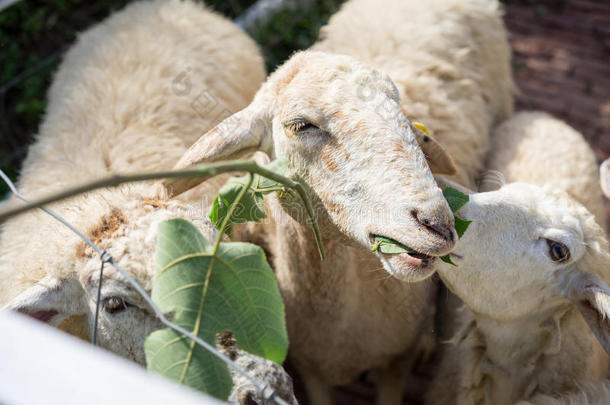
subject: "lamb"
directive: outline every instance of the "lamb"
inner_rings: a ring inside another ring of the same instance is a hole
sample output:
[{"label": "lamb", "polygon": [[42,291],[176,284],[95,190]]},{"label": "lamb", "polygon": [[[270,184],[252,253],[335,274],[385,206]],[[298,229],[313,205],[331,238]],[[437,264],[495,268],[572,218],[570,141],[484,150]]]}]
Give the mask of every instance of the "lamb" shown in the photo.
[{"label": "lamb", "polygon": [[[566,194],[525,183],[511,183],[496,191],[471,195],[469,203],[459,211],[459,216],[474,221],[459,242],[452,256],[458,267],[442,264],[438,268],[440,276],[450,289],[464,301],[468,308],[463,315],[462,328],[453,339],[430,390],[429,404],[467,404],[490,403],[501,405],[526,400],[536,403],[540,397],[582,396],[581,386],[591,384],[598,389],[607,383],[609,340],[610,289],[606,283],[609,278],[610,261],[605,234],[589,211]],[[604,401],[590,403],[606,403],[610,397],[606,396]]]},{"label": "lamb", "polygon": [[[255,43],[232,23],[192,2],[172,0],[134,3],[80,35],[76,45],[66,54],[49,92],[48,110],[37,137],[23,165],[18,186],[23,194],[32,198],[116,172],[170,168],[198,136],[221,119],[242,108],[249,102],[265,77],[263,60]],[[5,304],[43,278],[53,269],[78,269],[82,259],[68,242],[72,240],[55,220],[40,212],[32,212],[3,224],[0,236],[0,306]],[[113,217],[113,209],[132,222],[137,218],[114,204],[101,204],[98,200],[127,201],[123,194],[133,189],[127,188],[122,191],[103,191],[92,193],[86,198],[76,198],[56,204],[51,207],[67,218],[77,227],[92,234],[94,229],[101,229],[100,237],[110,233],[101,224]],[[133,197],[145,207],[154,194],[138,188]],[[140,262],[144,268],[152,268],[143,257]],[[185,202],[195,204],[198,200],[183,198]]]},{"label": "lamb", "polygon": [[[522,403],[608,403],[610,399],[606,377],[609,364],[606,352],[610,352],[608,316],[610,309],[610,256],[604,231],[597,221],[603,220],[595,161],[590,148],[579,134],[560,121],[544,113],[524,112],[499,126],[492,136],[493,147],[487,159],[488,167],[501,172],[511,183],[498,190],[471,195],[469,203],[458,212],[461,218],[474,221],[466,232],[452,255],[459,268],[440,263],[438,270],[442,280],[468,307],[461,316],[461,329],[453,338],[429,393],[429,404]],[[549,162],[562,162],[550,169]]]},{"label": "lamb", "polygon": [[[474,174],[481,168],[491,125],[511,115],[513,86],[510,74],[509,49],[497,2],[484,1],[454,2],[389,1],[382,4],[364,0],[348,2],[323,31],[323,40],[310,51],[296,54],[271,76],[250,106],[206,135],[179,161],[178,168],[205,161],[232,158],[255,148],[267,152],[272,158],[289,157],[291,165],[290,174],[306,181],[317,207],[328,259],[318,262],[315,244],[302,214],[287,201],[268,197],[270,223],[253,225],[245,238],[268,248],[286,306],[292,361],[305,381],[312,404],[330,403],[330,386],[346,383],[368,369],[374,369],[379,387],[378,402],[388,404],[400,402],[405,375],[426,320],[431,317],[433,290],[428,269],[443,249],[421,246],[418,235],[427,238],[427,229],[416,224],[425,193],[434,201],[426,177],[416,180],[412,174],[421,170],[419,164],[403,166],[403,157],[417,153],[394,137],[397,125],[420,139],[431,169],[437,173],[454,174],[455,165],[443,157],[442,146],[404,121],[401,111],[425,123],[453,155],[460,173],[457,178],[465,184],[474,184]],[[424,254],[392,256],[369,252],[373,235],[388,236]],[[433,231],[448,236],[444,212],[431,222]],[[388,77],[337,53],[347,54],[384,71],[399,85],[397,89]],[[177,192],[188,188],[189,182],[166,183]],[[399,195],[405,200],[394,211],[389,203]],[[413,221],[405,220],[403,213],[413,214]]]}]

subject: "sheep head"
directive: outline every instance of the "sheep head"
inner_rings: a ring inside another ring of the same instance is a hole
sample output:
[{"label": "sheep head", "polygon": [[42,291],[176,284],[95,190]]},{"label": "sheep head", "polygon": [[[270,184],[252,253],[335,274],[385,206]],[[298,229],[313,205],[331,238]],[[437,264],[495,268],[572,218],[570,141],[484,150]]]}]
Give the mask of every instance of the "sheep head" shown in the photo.
[{"label": "sheep head", "polygon": [[512,183],[496,191],[470,195],[470,201],[457,213],[461,218],[474,221],[460,240],[452,255],[459,268],[441,264],[438,271],[448,287],[476,313],[498,320],[507,321],[543,313],[570,302],[579,310],[606,350],[610,352],[610,290],[603,280],[609,280],[610,256],[604,232],[596,223],[592,214],[565,194],[524,183]]},{"label": "sheep head", "polygon": [[[99,202],[107,208],[95,224],[87,231],[88,236],[101,248],[106,250],[121,267],[128,272],[146,291],[151,292],[154,272],[154,255],[158,223],[168,219],[182,217],[190,219],[209,240],[216,239],[217,232],[207,218],[187,204],[172,200],[152,199],[115,192],[109,202]],[[70,332],[77,330],[82,338],[89,338],[93,330],[96,308],[98,286],[101,262],[98,253],[79,239],[73,243],[63,260],[63,268],[47,268],[45,277],[10,301],[6,307],[26,314],[53,326],[64,327],[65,321],[72,323]],[[101,292],[97,339],[99,345],[115,353],[145,365],[144,341],[151,332],[163,327],[153,311],[139,294],[113,266],[105,264]],[[89,201],[90,207],[97,202]]]},{"label": "sheep head", "polygon": [[[302,180],[309,185],[310,198],[321,208],[317,213],[325,235],[332,238],[342,238],[370,249],[375,235],[391,238],[420,253],[414,256],[405,254],[387,256],[377,252],[387,271],[399,278],[409,281],[419,280],[431,275],[434,256],[444,255],[452,249],[456,239],[452,214],[434,180],[414,129],[402,112],[397,89],[389,77],[349,57],[318,52],[302,52],[296,54],[269,78],[248,107],[228,118],[206,134],[189,149],[177,164],[178,169],[199,163],[235,158],[256,150],[262,150],[274,158],[287,158],[289,162],[289,176]],[[434,150],[428,157],[438,162],[431,167],[454,168],[448,156],[431,138],[418,136],[428,144],[422,147]],[[196,180],[171,180],[164,183],[171,193],[177,194],[196,184]]]}]

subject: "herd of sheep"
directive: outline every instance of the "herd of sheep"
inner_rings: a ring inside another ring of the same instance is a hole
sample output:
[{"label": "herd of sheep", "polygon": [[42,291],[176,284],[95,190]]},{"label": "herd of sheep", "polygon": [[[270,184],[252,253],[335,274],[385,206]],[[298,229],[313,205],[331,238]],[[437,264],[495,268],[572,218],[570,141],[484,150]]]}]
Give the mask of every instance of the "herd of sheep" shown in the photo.
[{"label": "herd of sheep", "polygon": [[[436,350],[442,360],[424,402],[431,404],[609,404],[610,302],[610,262],[601,189],[610,190],[610,166],[602,165],[602,188],[597,161],[583,137],[568,125],[542,112],[513,112],[513,85],[509,47],[500,4],[494,0],[349,0],[331,19],[313,48],[296,53],[265,80],[264,61],[255,43],[233,23],[189,0],[135,2],[82,34],[65,57],[49,92],[47,113],[21,171],[18,187],[30,199],[113,173],[165,169],[253,155],[260,162],[287,157],[290,176],[304,181],[317,212],[327,258],[321,262],[310,226],[287,195],[265,197],[269,221],[239,225],[233,238],[262,245],[273,268],[285,303],[291,361],[305,384],[310,404],[332,404],[332,386],[347,384],[367,370],[376,385],[378,404],[399,404],[415,359]],[[3,223],[0,238],[0,305],[26,314],[85,339],[94,327],[100,257],[67,229],[42,212],[32,211]],[[217,234],[204,213],[222,181],[197,182],[192,179],[142,183],[95,191],[52,204],[52,208],[104,249],[148,291],[152,286],[157,225],[164,220],[177,217],[189,218],[210,240]],[[108,267],[104,274],[98,340],[102,347],[144,365],[145,336],[162,326],[146,303],[119,273]],[[457,214],[473,223],[458,241],[453,215],[440,189],[448,184],[470,194],[470,200]],[[375,236],[393,239],[419,253],[387,254],[370,250]],[[444,285],[456,296],[438,300]],[[449,252],[457,267],[438,260]],[[429,135],[412,122],[424,122]]]}]

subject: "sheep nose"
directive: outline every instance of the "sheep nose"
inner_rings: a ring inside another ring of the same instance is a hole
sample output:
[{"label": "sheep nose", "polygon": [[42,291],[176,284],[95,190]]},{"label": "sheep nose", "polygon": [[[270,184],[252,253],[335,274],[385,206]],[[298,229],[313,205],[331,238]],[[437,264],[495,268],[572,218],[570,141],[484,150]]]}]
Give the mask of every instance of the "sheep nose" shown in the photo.
[{"label": "sheep nose", "polygon": [[453,215],[447,215],[447,208],[443,207],[439,207],[431,210],[413,210],[412,214],[418,223],[431,232],[441,237],[448,242],[453,242],[455,239],[454,220]]}]

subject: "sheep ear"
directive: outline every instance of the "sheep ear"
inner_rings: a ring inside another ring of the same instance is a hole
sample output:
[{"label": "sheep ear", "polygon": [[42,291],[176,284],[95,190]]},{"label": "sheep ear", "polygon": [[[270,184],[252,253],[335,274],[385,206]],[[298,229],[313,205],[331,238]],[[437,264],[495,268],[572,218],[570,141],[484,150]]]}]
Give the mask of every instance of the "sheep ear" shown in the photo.
[{"label": "sheep ear", "polygon": [[480,175],[476,181],[478,188],[478,192],[488,192],[497,190],[501,188],[505,185],[505,178],[502,172],[495,170],[487,170]]},{"label": "sheep ear", "polygon": [[610,158],[607,158],[602,164],[600,168],[601,187],[605,196],[610,199]]},{"label": "sheep ear", "polygon": [[589,326],[608,355],[610,355],[610,289],[602,280],[595,276],[591,275],[582,275],[573,285],[570,291],[569,298],[575,305]]},{"label": "sheep ear", "polygon": [[[236,159],[248,153],[261,149],[270,154],[269,129],[267,124],[269,120],[265,109],[258,103],[254,102],[249,106],[227,118],[205,134],[190,147],[175,166],[176,169],[182,169],[196,164],[213,162],[219,160]],[[200,184],[206,178],[192,178],[190,179],[169,179],[162,182],[170,196],[174,196]]]},{"label": "sheep ear", "polygon": [[457,169],[453,160],[449,154],[443,146],[429,134],[428,130],[420,123],[414,122],[413,127],[417,142],[423,151],[431,171],[433,174],[444,175],[448,175],[448,176],[457,174]]},{"label": "sheep ear", "polygon": [[86,312],[83,302],[83,290],[78,281],[70,279],[59,279],[52,277],[45,277],[45,278],[16,297],[5,307],[24,314],[53,326],[58,327],[68,316],[83,314]]}]

